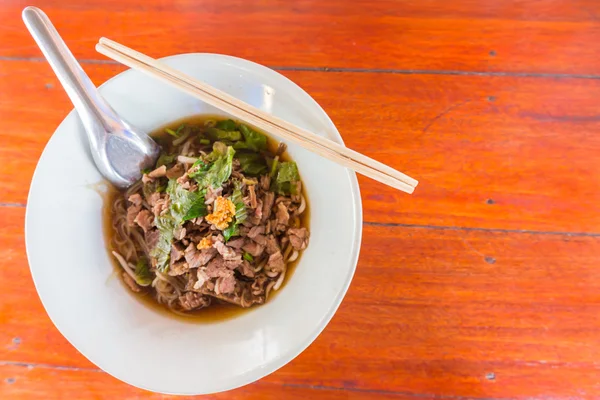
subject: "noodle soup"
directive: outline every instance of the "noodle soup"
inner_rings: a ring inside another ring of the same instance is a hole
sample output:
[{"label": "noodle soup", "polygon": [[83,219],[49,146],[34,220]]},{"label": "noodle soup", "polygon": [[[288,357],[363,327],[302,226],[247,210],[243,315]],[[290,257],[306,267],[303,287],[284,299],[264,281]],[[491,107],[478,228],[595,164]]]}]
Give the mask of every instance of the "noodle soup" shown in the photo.
[{"label": "noodle soup", "polygon": [[111,254],[114,258],[121,277],[127,287],[148,303],[177,315],[202,317],[209,320],[228,318],[240,310],[263,304],[284,286],[309,241],[307,200],[296,164],[286,154],[285,145],[276,143],[261,132],[236,121],[209,116],[188,118],[171,124],[152,135],[163,149],[154,169],[143,172],[143,178],[125,191],[112,193],[106,212]]}]

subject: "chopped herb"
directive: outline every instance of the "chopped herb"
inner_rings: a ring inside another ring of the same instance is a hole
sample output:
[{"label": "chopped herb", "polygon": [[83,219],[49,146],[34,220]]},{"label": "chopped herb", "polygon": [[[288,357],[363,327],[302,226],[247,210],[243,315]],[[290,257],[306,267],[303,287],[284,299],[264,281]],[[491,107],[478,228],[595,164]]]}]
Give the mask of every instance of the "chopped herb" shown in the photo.
[{"label": "chopped herb", "polygon": [[179,137],[178,133],[169,128],[167,128],[165,129],[166,133],[167,133],[172,136],[176,138]]},{"label": "chopped herb", "polygon": [[275,176],[277,172],[278,162],[278,158],[274,158],[271,165],[270,176],[273,177]]},{"label": "chopped herb", "polygon": [[199,142],[201,144],[206,145],[210,144],[210,140],[208,139],[200,139]]},{"label": "chopped herb", "polygon": [[152,171],[150,168],[145,168],[141,170],[142,175],[143,174],[147,174]]},{"label": "chopped herb", "polygon": [[178,138],[181,132],[185,127],[185,124],[183,124],[179,126],[175,132],[177,136]]},{"label": "chopped herb", "polygon": [[253,262],[254,260],[254,259],[252,255],[246,252],[243,253],[243,257],[246,261]]}]

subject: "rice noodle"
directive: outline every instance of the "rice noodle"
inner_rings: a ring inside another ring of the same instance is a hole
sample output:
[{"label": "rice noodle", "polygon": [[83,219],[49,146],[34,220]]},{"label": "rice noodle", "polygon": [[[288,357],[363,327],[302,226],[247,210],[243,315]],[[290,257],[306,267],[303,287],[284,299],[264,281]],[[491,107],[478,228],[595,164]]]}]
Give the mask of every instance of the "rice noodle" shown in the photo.
[{"label": "rice noodle", "polygon": [[285,269],[280,275],[278,279],[273,287],[273,290],[278,290],[281,286],[285,278],[286,273]]},{"label": "rice noodle", "polygon": [[191,164],[195,163],[198,159],[198,158],[180,155],[177,157],[177,161],[181,163],[187,164]]},{"label": "rice noodle", "polygon": [[304,196],[302,194],[301,197],[301,202],[300,206],[296,212],[299,216],[300,215],[305,211],[306,207],[306,201]]},{"label": "rice noodle", "polygon": [[292,254],[288,259],[287,262],[293,262],[298,258],[299,254],[300,253],[296,250],[294,250]]},{"label": "rice noodle", "polygon": [[112,251],[113,256],[116,258],[121,266],[128,275],[135,280],[136,276],[134,272],[135,267],[131,268],[131,265],[127,263],[127,262],[123,257],[123,256],[115,251]]},{"label": "rice noodle", "polygon": [[188,132],[180,137],[173,140],[172,143],[175,146],[177,146],[184,142],[190,135],[192,131],[188,131]]}]

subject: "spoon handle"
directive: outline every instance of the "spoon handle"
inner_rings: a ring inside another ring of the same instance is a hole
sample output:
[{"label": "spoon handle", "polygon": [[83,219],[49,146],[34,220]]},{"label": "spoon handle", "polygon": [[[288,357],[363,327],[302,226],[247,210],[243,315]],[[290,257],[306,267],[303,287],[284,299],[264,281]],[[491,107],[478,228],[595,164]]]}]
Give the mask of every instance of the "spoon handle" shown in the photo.
[{"label": "spoon handle", "polygon": [[22,17],[32,36],[42,51],[68,95],[79,115],[86,130],[89,134],[92,147],[98,147],[106,134],[123,125],[115,112],[100,95],[97,89],[85,73],[44,12],[38,8],[29,6],[22,11]]}]

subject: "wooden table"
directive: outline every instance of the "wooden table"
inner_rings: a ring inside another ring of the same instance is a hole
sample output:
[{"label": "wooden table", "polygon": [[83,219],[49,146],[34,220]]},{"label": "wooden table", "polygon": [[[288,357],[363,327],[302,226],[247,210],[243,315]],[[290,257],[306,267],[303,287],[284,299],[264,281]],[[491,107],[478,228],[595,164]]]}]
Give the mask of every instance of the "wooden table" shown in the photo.
[{"label": "wooden table", "polygon": [[[94,52],[98,37],[107,36],[156,57],[188,52],[218,52],[246,58],[273,68],[298,83],[321,104],[335,122],[348,145],[415,177],[422,183],[411,197],[359,176],[364,210],[364,236],[359,265],[352,285],[336,316],[315,342],[294,361],[261,381],[231,392],[207,397],[217,399],[403,399],[598,398],[600,394],[600,115],[600,2],[592,0],[460,0],[382,1],[117,0],[39,0],[34,3],[46,11],[96,85],[125,69]],[[135,389],[107,375],[79,354],[57,331],[43,309],[32,282],[25,253],[23,225],[28,188],[37,161],[48,139],[72,106],[20,20],[20,11],[31,2],[7,0],[0,3],[0,271],[0,399],[106,399],[169,398]]]}]

